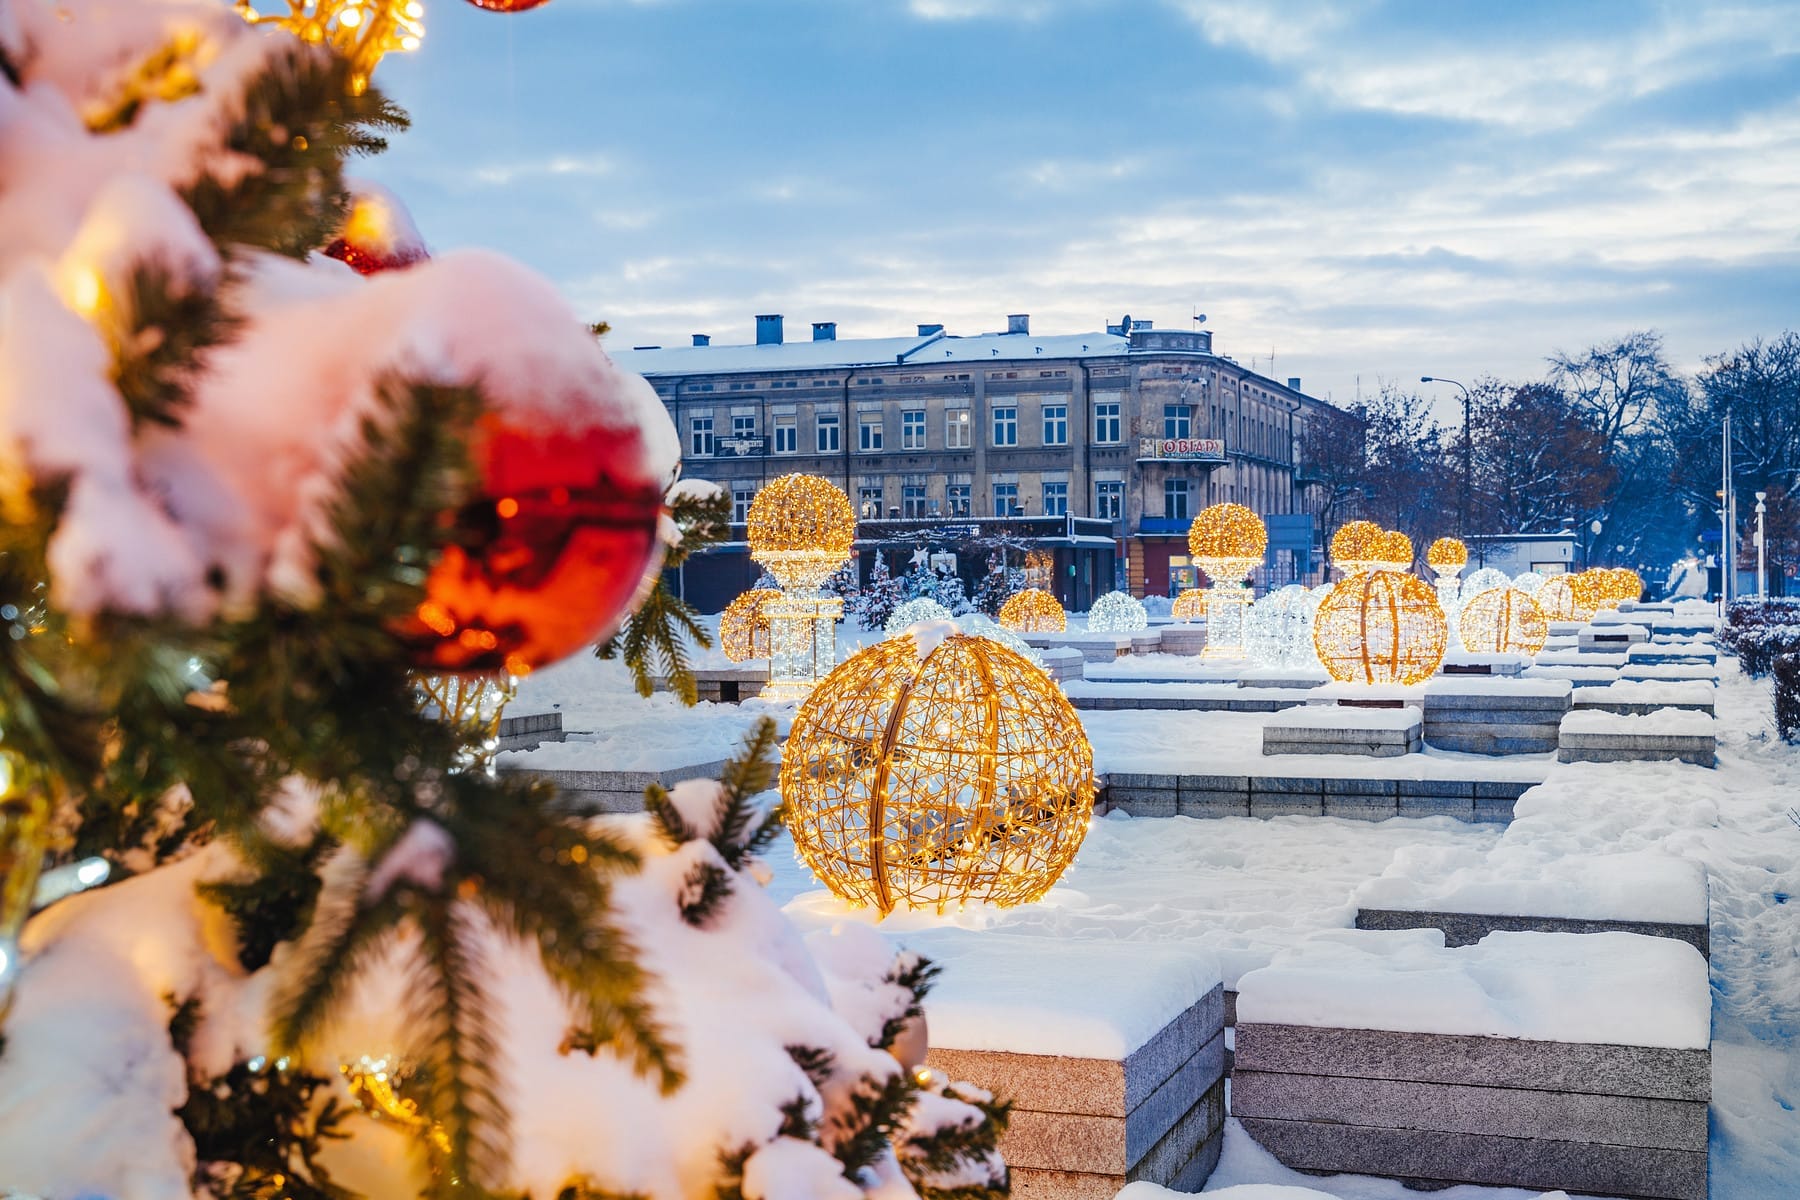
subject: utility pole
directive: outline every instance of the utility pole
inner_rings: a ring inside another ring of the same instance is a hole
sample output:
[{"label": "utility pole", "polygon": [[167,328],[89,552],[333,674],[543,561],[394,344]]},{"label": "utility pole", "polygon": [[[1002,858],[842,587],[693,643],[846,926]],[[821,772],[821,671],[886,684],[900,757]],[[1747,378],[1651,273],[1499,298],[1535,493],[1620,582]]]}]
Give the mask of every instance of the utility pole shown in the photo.
[{"label": "utility pole", "polygon": [[1766,581],[1766,538],[1765,533],[1766,491],[1755,492],[1757,525],[1755,533],[1755,543],[1757,551],[1757,595],[1760,602],[1767,603]]},{"label": "utility pole", "polygon": [[1444,382],[1458,387],[1462,394],[1464,411],[1463,467],[1459,505],[1458,537],[1466,538],[1468,529],[1472,470],[1471,403],[1471,395],[1468,388],[1458,381],[1441,377],[1421,376],[1420,383]]},{"label": "utility pole", "polygon": [[1720,565],[1721,573],[1720,603],[1722,612],[1729,606],[1731,589],[1730,582],[1735,566],[1732,545],[1731,428],[1731,418],[1729,411],[1722,421],[1721,549]]}]

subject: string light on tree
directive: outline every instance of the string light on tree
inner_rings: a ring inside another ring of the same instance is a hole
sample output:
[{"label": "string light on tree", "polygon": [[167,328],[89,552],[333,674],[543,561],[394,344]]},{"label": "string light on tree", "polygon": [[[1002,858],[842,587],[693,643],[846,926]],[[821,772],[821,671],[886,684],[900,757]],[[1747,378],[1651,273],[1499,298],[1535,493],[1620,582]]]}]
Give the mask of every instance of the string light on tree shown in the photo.
[{"label": "string light on tree", "polygon": [[1510,586],[1485,590],[1464,603],[1458,618],[1458,627],[1463,647],[1470,652],[1484,654],[1518,654],[1534,656],[1542,649],[1548,637],[1548,623],[1542,610],[1530,595]]},{"label": "string light on tree", "polygon": [[842,900],[887,914],[898,908],[936,910],[973,902],[1012,906],[1041,898],[1071,862],[1085,836],[1094,797],[1091,748],[1071,704],[1045,674],[995,642],[952,632],[943,624],[922,626],[857,653],[832,672],[799,709],[783,753],[780,784],[787,822],[800,860]]},{"label": "string light on tree", "polygon": [[1207,633],[1204,656],[1211,658],[1237,657],[1243,653],[1243,619],[1251,597],[1244,580],[1261,561],[1267,547],[1267,530],[1262,520],[1248,507],[1227,502],[1207,507],[1194,519],[1187,536],[1191,560],[1207,575],[1211,585],[1207,590]]},{"label": "string light on tree", "polygon": [[1318,658],[1336,681],[1370,684],[1416,684],[1430,677],[1440,666],[1446,649],[1447,623],[1432,588],[1411,574],[1393,571],[1373,571],[1355,575],[1338,582],[1320,605],[1314,619],[1313,634]]},{"label": "string light on tree", "polygon": [[825,581],[849,558],[854,541],[855,515],[845,493],[827,480],[808,474],[790,474],[773,480],[756,494],[746,521],[752,559],[767,568],[782,585],[783,595],[764,603],[763,610],[771,625],[771,683],[763,694],[773,700],[801,700],[836,662],[836,623],[843,613],[843,600],[819,593]]},{"label": "string light on tree", "polygon": [[1021,591],[1008,598],[997,617],[1001,625],[1016,632],[1063,632],[1066,628],[1066,615],[1057,599],[1045,590],[1032,588]]},{"label": "string light on tree", "polygon": [[771,638],[769,618],[764,610],[765,604],[783,595],[779,589],[756,588],[745,592],[734,598],[721,615],[719,633],[721,650],[729,661],[736,662],[769,658],[771,653]]},{"label": "string light on tree", "polygon": [[424,9],[419,0],[287,0],[285,12],[260,13],[252,0],[237,0],[236,11],[253,25],[270,24],[287,30],[308,44],[328,46],[350,64],[352,93],[359,94],[366,90],[372,74],[387,53],[416,50],[422,42]]},{"label": "string light on tree", "polygon": [[1092,632],[1104,632],[1113,633],[1141,631],[1148,626],[1147,612],[1143,603],[1125,592],[1113,591],[1102,595],[1093,602],[1088,615],[1088,629]]}]

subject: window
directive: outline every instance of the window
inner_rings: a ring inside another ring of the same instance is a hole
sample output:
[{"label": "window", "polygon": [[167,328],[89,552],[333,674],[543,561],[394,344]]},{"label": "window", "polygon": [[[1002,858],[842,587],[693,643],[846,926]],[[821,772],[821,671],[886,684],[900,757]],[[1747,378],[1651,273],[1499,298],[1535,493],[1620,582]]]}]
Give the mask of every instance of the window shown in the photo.
[{"label": "window", "polygon": [[755,488],[747,486],[732,486],[732,515],[731,519],[733,523],[741,524],[747,521],[748,513],[755,496]]},{"label": "window", "polygon": [[921,518],[927,516],[926,507],[926,487],[921,484],[905,484],[902,490],[902,515],[908,518]]},{"label": "window", "polygon": [[883,417],[879,414],[864,414],[859,417],[859,449],[864,452],[879,452],[883,447]]},{"label": "window", "polygon": [[1121,441],[1121,405],[1116,402],[1094,404],[1094,442],[1099,443],[1117,443]]},{"label": "window", "polygon": [[1165,517],[1173,520],[1184,521],[1189,519],[1189,481],[1185,479],[1166,479],[1164,485],[1164,505]]},{"label": "window", "polygon": [[1094,516],[1099,519],[1118,520],[1122,515],[1122,497],[1123,485],[1121,480],[1097,480],[1094,485],[1095,491]]},{"label": "window", "polygon": [[774,454],[792,454],[797,452],[797,431],[795,421],[777,421],[773,428]]},{"label": "window", "polygon": [[1043,433],[1043,444],[1047,446],[1067,445],[1069,438],[1067,405],[1062,404],[1044,405],[1042,409]]},{"label": "window", "polygon": [[865,519],[883,517],[884,492],[881,485],[863,485],[858,488],[858,515]]},{"label": "window", "polygon": [[1189,439],[1192,435],[1192,407],[1184,404],[1164,405],[1164,438],[1169,439]]},{"label": "window", "polygon": [[1046,482],[1042,484],[1043,504],[1042,513],[1047,516],[1065,516],[1068,512],[1068,484],[1064,482]]},{"label": "window", "polygon": [[971,445],[971,413],[967,409],[951,410],[946,413],[946,449],[968,449]]},{"label": "window", "polygon": [[690,444],[690,454],[697,457],[711,457],[714,453],[714,425],[712,416],[697,417],[690,418],[691,439]]},{"label": "window", "polygon": [[953,483],[946,486],[946,502],[950,516],[971,516],[971,485],[964,483]]},{"label": "window", "polygon": [[995,516],[1003,517],[1012,515],[1020,511],[1018,500],[1018,485],[1014,483],[995,483],[993,487]]},{"label": "window", "polygon": [[732,420],[732,438],[737,439],[744,439],[756,437],[756,419],[754,415],[733,415]]},{"label": "window", "polygon": [[926,413],[920,410],[902,412],[901,416],[902,450],[926,450]]},{"label": "window", "polygon": [[816,417],[816,429],[817,449],[818,453],[833,453],[838,451],[840,447],[839,415],[835,413],[819,413]]},{"label": "window", "polygon": [[998,406],[992,409],[993,435],[992,445],[997,446],[1016,446],[1018,442],[1017,406]]}]

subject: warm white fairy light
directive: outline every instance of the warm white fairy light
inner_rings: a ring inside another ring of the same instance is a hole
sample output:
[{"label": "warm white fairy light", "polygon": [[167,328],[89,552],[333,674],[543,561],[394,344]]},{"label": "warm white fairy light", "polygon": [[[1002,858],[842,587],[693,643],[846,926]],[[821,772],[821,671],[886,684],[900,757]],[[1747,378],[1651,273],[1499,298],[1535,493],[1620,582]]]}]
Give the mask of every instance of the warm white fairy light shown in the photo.
[{"label": "warm white fairy light", "polygon": [[1110,633],[1133,632],[1145,629],[1148,624],[1147,612],[1142,602],[1125,592],[1114,591],[1102,595],[1093,602],[1088,615],[1088,629],[1092,632],[1106,632]]},{"label": "warm white fairy light", "polygon": [[1292,670],[1318,666],[1318,658],[1312,642],[1312,623],[1319,603],[1312,591],[1301,585],[1289,585],[1254,601],[1245,615],[1244,644],[1246,656],[1259,665],[1274,669]]}]

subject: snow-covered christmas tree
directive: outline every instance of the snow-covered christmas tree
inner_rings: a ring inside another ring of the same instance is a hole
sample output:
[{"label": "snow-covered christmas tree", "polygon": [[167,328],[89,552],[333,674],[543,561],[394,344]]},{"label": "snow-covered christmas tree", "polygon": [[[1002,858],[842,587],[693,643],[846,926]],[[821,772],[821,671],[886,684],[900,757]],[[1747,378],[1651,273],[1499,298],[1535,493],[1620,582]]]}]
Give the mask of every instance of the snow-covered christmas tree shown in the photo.
[{"label": "snow-covered christmas tree", "polygon": [[[683,612],[654,589],[667,544],[716,520],[703,495],[671,495],[679,445],[650,386],[617,369],[546,282],[496,255],[466,251],[429,256],[393,198],[344,179],[347,158],[376,151],[406,119],[367,79],[382,51],[408,45],[416,4],[305,2],[258,26],[220,0],[30,0],[0,5],[0,617],[0,1194],[158,1200],[167,1197],[821,1198],[1003,1195],[1002,1104],[924,1069],[920,1002],[932,969],[866,931],[803,940],[761,890],[758,854],[778,825],[753,799],[768,789],[773,728],[760,728],[721,782],[684,784],[637,816],[594,821],[569,812],[545,786],[468,768],[473,732],[422,709],[420,673],[524,673],[628,627],[620,649],[639,664],[678,629]],[[27,915],[44,861],[99,887]]]}]

